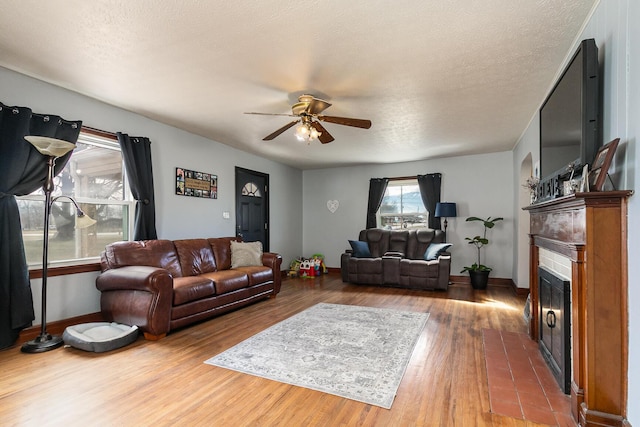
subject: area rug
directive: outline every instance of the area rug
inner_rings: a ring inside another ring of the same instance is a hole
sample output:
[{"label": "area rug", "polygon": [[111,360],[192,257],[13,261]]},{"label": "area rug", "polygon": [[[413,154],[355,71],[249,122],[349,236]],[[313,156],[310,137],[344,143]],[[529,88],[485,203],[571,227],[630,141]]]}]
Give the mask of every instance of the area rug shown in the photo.
[{"label": "area rug", "polygon": [[348,305],[319,303],[257,334],[205,362],[209,364],[293,385],[328,393],[388,409],[390,409],[416,343],[429,317],[429,313],[424,313]]}]

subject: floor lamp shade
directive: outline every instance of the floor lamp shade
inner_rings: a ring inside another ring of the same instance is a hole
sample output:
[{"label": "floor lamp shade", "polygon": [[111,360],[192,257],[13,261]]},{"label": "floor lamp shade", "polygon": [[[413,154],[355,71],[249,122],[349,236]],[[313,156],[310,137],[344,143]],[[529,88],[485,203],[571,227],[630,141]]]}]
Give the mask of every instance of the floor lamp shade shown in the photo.
[{"label": "floor lamp shade", "polygon": [[43,186],[45,197],[44,230],[43,243],[41,320],[41,328],[40,335],[34,339],[23,344],[21,351],[27,353],[39,353],[51,350],[62,346],[63,342],[62,338],[48,333],[46,327],[46,307],[48,268],[49,222],[52,205],[58,198],[62,197],[70,200],[75,205],[77,219],[75,228],[81,228],[93,225],[96,221],[85,215],[73,198],[67,196],[51,197],[54,189],[54,168],[56,159],[75,149],[75,144],[65,141],[53,138],[38,136],[26,136],[25,139],[30,143],[45,157],[47,164],[47,176]]},{"label": "floor lamp shade", "polygon": [[450,202],[438,202],[436,205],[435,215],[434,216],[438,218],[444,218],[444,239],[446,243],[446,232],[448,223],[447,218],[453,217],[457,217],[457,208],[456,203]]},{"label": "floor lamp shade", "polygon": [[457,215],[457,208],[456,203],[448,202],[440,202],[436,204],[435,217],[445,217],[443,218],[456,217]]}]

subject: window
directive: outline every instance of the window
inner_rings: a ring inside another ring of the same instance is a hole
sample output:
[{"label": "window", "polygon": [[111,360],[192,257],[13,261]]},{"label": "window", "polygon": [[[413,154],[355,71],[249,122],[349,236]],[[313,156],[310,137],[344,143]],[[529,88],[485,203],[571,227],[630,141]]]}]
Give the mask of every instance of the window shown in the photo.
[{"label": "window", "polygon": [[[59,264],[79,264],[90,261],[94,262],[107,244],[122,240],[128,240],[133,226],[134,203],[125,178],[122,156],[116,137],[94,131],[83,129],[70,159],[63,170],[54,180],[55,188],[51,196],[69,196],[74,198],[85,213],[97,221],[95,225],[85,229],[75,229],[75,209],[70,201],[64,197],[55,200],[51,209],[49,243],[49,263],[53,265]],[[23,237],[27,262],[30,267],[39,267],[42,262],[42,253],[44,221],[44,191],[40,188],[29,195],[17,198],[21,221]]]},{"label": "window", "polygon": [[259,198],[262,197],[259,189],[255,183],[251,182],[248,183],[243,186],[241,193],[244,196],[255,197]]},{"label": "window", "polygon": [[381,206],[378,212],[380,219],[381,228],[390,229],[402,229],[428,227],[428,212],[424,206],[417,180],[390,181],[383,197]]}]

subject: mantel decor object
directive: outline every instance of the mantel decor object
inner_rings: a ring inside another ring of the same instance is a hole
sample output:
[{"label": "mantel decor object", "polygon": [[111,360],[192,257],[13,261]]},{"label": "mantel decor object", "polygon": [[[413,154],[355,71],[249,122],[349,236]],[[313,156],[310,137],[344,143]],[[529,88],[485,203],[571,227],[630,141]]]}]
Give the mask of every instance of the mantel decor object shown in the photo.
[{"label": "mantel decor object", "polygon": [[608,170],[610,166],[617,147],[619,142],[619,138],[616,138],[600,148],[596,154],[592,169],[589,174],[588,182],[590,191],[602,191],[604,187],[604,184],[608,175]]}]

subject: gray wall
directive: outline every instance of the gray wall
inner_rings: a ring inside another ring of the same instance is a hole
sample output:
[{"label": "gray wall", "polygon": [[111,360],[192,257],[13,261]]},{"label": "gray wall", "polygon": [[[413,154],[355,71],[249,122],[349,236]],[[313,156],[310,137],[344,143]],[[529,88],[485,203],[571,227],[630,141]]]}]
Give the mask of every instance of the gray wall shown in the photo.
[{"label": "gray wall", "polygon": [[[267,173],[270,177],[270,192],[271,250],[281,253],[284,259],[289,259],[302,252],[302,174],[300,170],[264,159],[126,111],[0,67],[0,101],[7,105],[28,106],[35,112],[56,114],[70,120],[83,120],[84,125],[112,132],[120,131],[137,136],[148,136],[151,140],[157,215],[157,229],[159,238],[171,239],[201,237],[231,236],[235,234],[234,175],[236,166]],[[94,285],[97,272],[59,277],[51,277],[48,289],[48,322],[99,311],[99,295]],[[219,186],[218,199],[213,200],[175,195],[175,167],[180,167],[217,174]],[[40,279],[32,280],[35,308],[37,315],[35,323],[40,323]],[[225,220],[222,216],[223,211],[231,212],[231,219]]]},{"label": "gray wall", "polygon": [[[618,189],[634,189],[640,178],[640,172],[637,167],[637,144],[640,127],[640,28],[636,22],[640,14],[640,2],[633,0],[608,0],[599,3],[586,23],[583,32],[576,37],[575,43],[567,54],[568,61],[582,39],[594,38],[599,49],[603,97],[603,142],[607,142],[617,137],[621,139],[610,173]],[[628,281],[629,285],[628,294],[629,307],[634,307],[640,300],[640,266],[637,261],[640,257],[640,201],[637,195],[630,198],[628,216]],[[538,159],[539,141],[538,134],[539,118],[536,114],[514,150],[514,180],[519,178],[520,165],[527,155],[531,154],[535,163]],[[640,407],[632,404],[640,401],[640,365],[630,362],[628,377],[628,418],[632,425],[640,424]],[[629,361],[639,360],[640,356],[640,336],[636,333],[640,328],[640,310],[629,310]],[[526,272],[514,271],[514,277],[524,277]],[[527,235],[516,235],[517,240],[527,239]],[[519,209],[514,199],[514,212]],[[541,94],[541,104],[547,94]],[[528,255],[519,251],[518,257]],[[549,91],[554,83],[550,82]],[[523,264],[515,262],[514,266]],[[564,65],[558,70],[559,74]]]},{"label": "gray wall", "polygon": [[[473,263],[476,255],[475,248],[464,241],[465,237],[479,235],[483,229],[476,223],[468,223],[464,220],[470,216],[489,217],[501,216],[506,219],[487,234],[492,243],[483,250],[487,256],[482,262],[494,268],[492,277],[511,279],[513,247],[513,220],[512,215],[513,173],[511,164],[512,152],[497,153],[394,164],[325,169],[304,171],[303,200],[303,215],[304,221],[303,240],[304,256],[316,253],[324,253],[328,267],[340,267],[340,254],[349,247],[347,239],[357,240],[359,231],[365,228],[369,182],[370,178],[414,176],[418,174],[442,172],[442,201],[456,202],[459,216],[448,221],[447,240],[452,243],[452,274],[458,275],[463,266]],[[327,200],[339,200],[339,210],[332,214],[326,207]]]}]

